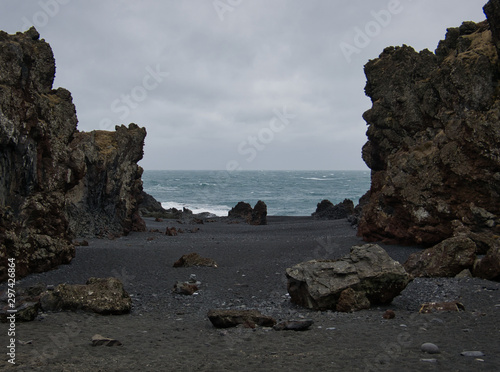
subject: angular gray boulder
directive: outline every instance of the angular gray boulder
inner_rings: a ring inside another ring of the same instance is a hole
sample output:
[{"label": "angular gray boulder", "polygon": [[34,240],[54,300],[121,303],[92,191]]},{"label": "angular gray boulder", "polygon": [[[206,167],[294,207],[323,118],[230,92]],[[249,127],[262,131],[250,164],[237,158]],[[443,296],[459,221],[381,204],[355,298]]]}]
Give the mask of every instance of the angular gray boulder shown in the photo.
[{"label": "angular gray boulder", "polygon": [[286,274],[288,281],[288,291],[291,297],[291,301],[307,308],[320,310],[355,311],[360,308],[348,308],[343,304],[338,305],[342,292],[350,288],[355,291],[357,296],[361,298],[366,297],[371,305],[389,303],[409,284],[410,278],[401,264],[391,259],[384,249],[374,243],[360,246],[353,246],[349,255],[337,260],[314,260],[298,264],[286,270]]}]

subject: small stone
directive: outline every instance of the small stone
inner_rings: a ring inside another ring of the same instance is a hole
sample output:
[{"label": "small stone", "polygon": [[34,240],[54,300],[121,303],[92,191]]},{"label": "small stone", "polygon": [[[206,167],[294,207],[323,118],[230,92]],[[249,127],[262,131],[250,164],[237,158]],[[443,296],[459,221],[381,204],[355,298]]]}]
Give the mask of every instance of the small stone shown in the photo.
[{"label": "small stone", "polygon": [[467,357],[481,357],[485,355],[483,352],[479,351],[464,351],[459,355]]},{"label": "small stone", "polygon": [[386,319],[394,319],[395,317],[395,312],[392,310],[388,310],[383,314],[383,318]]},{"label": "small stone", "polygon": [[113,339],[104,337],[98,334],[95,334],[92,338],[92,346],[122,346],[122,344],[120,341]]},{"label": "small stone", "polygon": [[421,351],[430,354],[439,354],[440,352],[438,346],[432,343],[425,343],[421,345]]},{"label": "small stone", "polygon": [[311,327],[314,322],[313,320],[302,320],[298,321],[284,321],[277,324],[272,328],[277,331],[288,330],[299,331],[303,331],[307,330]]},{"label": "small stone", "polygon": [[420,359],[421,362],[433,363],[437,363],[437,359],[433,358],[429,359]]}]

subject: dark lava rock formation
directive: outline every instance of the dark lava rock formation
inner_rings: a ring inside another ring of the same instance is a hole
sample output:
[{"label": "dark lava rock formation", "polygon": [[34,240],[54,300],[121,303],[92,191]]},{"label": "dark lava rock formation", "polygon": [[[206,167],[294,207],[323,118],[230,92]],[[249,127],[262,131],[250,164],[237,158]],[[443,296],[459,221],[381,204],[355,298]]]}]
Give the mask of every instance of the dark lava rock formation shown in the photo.
[{"label": "dark lava rock formation", "polygon": [[70,262],[75,253],[71,238],[76,236],[121,235],[133,230],[145,230],[145,225],[137,212],[142,190],[142,170],[136,163],[143,157],[143,143],[146,133],[145,129],[134,125],[116,127],[116,132],[97,131],[86,133],[77,131],[77,117],[70,92],[62,88],[52,89],[55,72],[55,61],[49,44],[40,39],[37,31],[33,29],[12,36],[0,30],[0,281],[5,280],[7,275],[7,258],[15,258],[18,278],[32,272],[44,271],[61,264]]},{"label": "dark lava rock formation", "polygon": [[259,200],[253,209],[250,204],[242,201],[240,202],[228,212],[228,217],[235,219],[241,219],[251,225],[267,225],[267,205],[263,201]]},{"label": "dark lava rock formation", "polygon": [[324,200],[317,204],[317,210],[311,215],[316,219],[334,220],[339,219],[344,219],[350,216],[354,215],[355,211],[354,203],[349,199],[345,199],[344,201],[336,205],[328,200]]},{"label": "dark lava rock formation", "polygon": [[364,69],[367,77],[366,94],[372,99],[373,107],[363,115],[369,126],[367,134],[369,140],[362,149],[363,159],[373,172],[368,204],[364,206],[358,232],[367,241],[433,246],[444,240],[458,235],[470,237],[478,246],[478,250],[487,251],[500,233],[500,67],[499,63],[500,41],[500,0],[492,0],[483,8],[488,20],[480,23],[466,22],[459,27],[448,29],[446,39],[440,42],[434,54],[426,49],[418,53],[408,46],[386,48],[378,58],[367,63]]}]

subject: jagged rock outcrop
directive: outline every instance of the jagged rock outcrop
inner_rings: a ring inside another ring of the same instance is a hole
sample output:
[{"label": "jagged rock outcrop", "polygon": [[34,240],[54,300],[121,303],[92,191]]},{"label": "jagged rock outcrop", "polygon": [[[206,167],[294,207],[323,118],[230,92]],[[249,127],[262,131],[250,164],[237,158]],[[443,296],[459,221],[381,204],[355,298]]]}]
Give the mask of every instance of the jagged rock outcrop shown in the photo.
[{"label": "jagged rock outcrop", "polygon": [[345,199],[344,201],[336,205],[328,200],[324,200],[317,204],[317,210],[311,215],[316,219],[325,219],[329,220],[344,219],[350,216],[354,215],[355,211],[354,203],[349,199]]},{"label": "jagged rock outcrop", "polygon": [[118,127],[116,132],[97,131],[83,134],[77,130],[77,117],[70,92],[62,88],[52,89],[55,72],[55,61],[49,44],[40,39],[37,31],[32,28],[26,32],[13,35],[0,31],[0,281],[7,279],[7,258],[16,258],[16,273],[20,278],[31,272],[40,272],[71,261],[75,251],[70,239],[75,235],[94,235],[99,232],[115,234],[122,234],[134,229],[143,229],[143,223],[136,211],[142,189],[141,176],[142,169],[135,164],[141,158],[145,130],[133,125],[126,127]]},{"label": "jagged rock outcrop", "polygon": [[253,209],[250,204],[242,201],[240,202],[228,212],[228,217],[235,219],[241,219],[249,224],[254,225],[267,225],[267,206],[264,202],[259,200]]},{"label": "jagged rock outcrop", "polygon": [[478,246],[500,232],[500,92],[499,88],[500,74],[499,54],[500,50],[500,0],[492,0],[484,8],[488,20],[480,23],[465,22],[458,28],[450,28],[434,53],[425,50],[418,53],[408,46],[386,48],[378,58],[367,63],[364,69],[367,77],[366,94],[372,99],[373,107],[363,115],[369,126],[367,134],[369,140],[363,148],[363,159],[373,172],[369,201],[364,208],[357,232],[366,240],[431,246],[455,235],[457,227],[462,229]]},{"label": "jagged rock outcrop", "polygon": [[122,235],[134,231],[145,231],[145,224],[139,214],[139,205],[142,200],[142,168],[136,164],[143,156],[143,149],[146,130],[131,123],[128,128],[124,126],[116,126],[114,132],[104,131],[81,132],[75,133],[74,137],[69,146],[70,156],[69,162],[73,166],[73,172],[77,173],[76,178],[80,178],[77,184],[67,191],[65,196],[69,227],[72,232],[79,236],[93,236]]}]

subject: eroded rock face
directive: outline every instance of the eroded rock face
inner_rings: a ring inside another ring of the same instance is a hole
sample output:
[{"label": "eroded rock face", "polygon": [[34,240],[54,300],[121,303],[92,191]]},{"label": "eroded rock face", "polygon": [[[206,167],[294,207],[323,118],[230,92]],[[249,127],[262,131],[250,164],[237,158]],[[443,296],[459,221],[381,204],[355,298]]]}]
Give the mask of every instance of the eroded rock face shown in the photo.
[{"label": "eroded rock face", "polygon": [[415,277],[453,277],[459,274],[464,270],[468,269],[472,269],[476,258],[476,244],[470,239],[463,236],[450,238],[445,240],[435,246],[413,254],[409,257],[404,266],[407,272]]},{"label": "eroded rock face", "polygon": [[139,205],[143,198],[142,189],[142,168],[136,164],[143,156],[143,149],[146,130],[131,123],[128,127],[123,126],[116,126],[114,132],[105,131],[79,132],[75,134],[70,146],[70,164],[75,164],[76,172],[82,176],[76,185],[67,191],[65,196],[67,212],[70,230],[76,235],[85,237],[115,235],[119,236],[134,231],[145,231],[145,224],[139,214]]},{"label": "eroded rock face", "polygon": [[434,53],[427,50],[418,53],[408,46],[386,48],[378,58],[366,64],[365,71],[367,77],[366,94],[372,99],[373,107],[363,115],[369,126],[367,134],[369,140],[363,148],[363,159],[372,170],[372,180],[369,202],[364,208],[357,232],[366,240],[393,243],[434,245],[454,235],[457,219],[470,233],[492,235],[499,234],[500,196],[500,102],[499,92],[500,1],[492,0],[485,7],[488,21],[480,23],[466,22],[458,28],[451,28]]},{"label": "eroded rock face", "polygon": [[314,260],[298,264],[286,270],[288,281],[288,289],[292,302],[308,308],[323,310],[354,311],[369,307],[372,304],[381,304],[390,303],[409,283],[409,276],[401,265],[396,261],[392,260],[382,248],[374,243],[361,246],[355,246],[351,248],[350,255],[338,260]]},{"label": "eroded rock face", "polygon": [[76,235],[94,236],[98,233],[120,235],[135,229],[140,230],[145,227],[136,210],[142,188],[141,178],[142,169],[136,165],[141,157],[145,130],[133,125],[129,127],[117,127],[116,132],[97,131],[83,134],[77,130],[77,117],[70,92],[62,88],[52,89],[55,72],[55,61],[49,44],[40,39],[37,30],[33,29],[12,36],[0,30],[0,282],[7,278],[7,258],[16,258],[16,274],[21,277],[33,272],[46,271],[60,264],[69,263],[74,256],[74,248],[70,240]]}]

